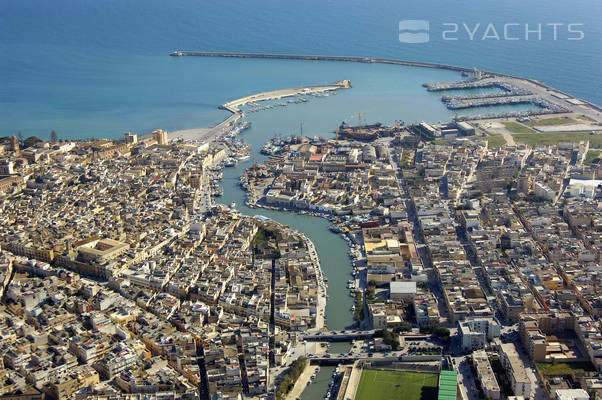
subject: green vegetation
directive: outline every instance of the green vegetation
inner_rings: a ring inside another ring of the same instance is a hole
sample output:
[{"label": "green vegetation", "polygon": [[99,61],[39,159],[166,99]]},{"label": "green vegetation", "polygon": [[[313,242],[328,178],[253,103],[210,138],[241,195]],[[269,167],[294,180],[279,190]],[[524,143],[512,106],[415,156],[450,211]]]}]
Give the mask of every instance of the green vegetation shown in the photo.
[{"label": "green vegetation", "polygon": [[522,143],[532,146],[543,145],[555,145],[562,142],[577,142],[585,140],[589,140],[591,146],[597,148],[602,146],[602,135],[598,134],[592,134],[588,132],[566,132],[562,133],[531,134],[517,134],[513,135],[514,141]]},{"label": "green vegetation", "polygon": [[508,376],[508,372],[503,366],[500,361],[499,357],[495,356],[489,358],[490,364],[498,382],[503,395],[507,397],[513,395],[512,387],[510,378]]},{"label": "green vegetation", "polygon": [[281,400],[285,399],[287,394],[291,391],[295,383],[302,373],[308,364],[308,360],[304,357],[300,357],[292,363],[290,368],[281,384],[279,385],[278,390],[276,394],[276,399]]},{"label": "green vegetation", "polygon": [[376,301],[376,293],[375,288],[374,286],[370,286],[366,292],[366,298],[369,303],[372,303]]},{"label": "green vegetation", "polygon": [[453,144],[451,141],[443,139],[432,140],[432,144],[444,146],[453,146]]},{"label": "green vegetation", "polygon": [[493,135],[486,138],[488,142],[488,147],[491,148],[500,147],[506,144],[506,141],[503,136],[497,135],[495,136]]},{"label": "green vegetation", "polygon": [[406,323],[402,324],[399,327],[395,328],[395,332],[411,332],[412,330],[412,326]]},{"label": "green vegetation", "polygon": [[512,121],[502,121],[502,123],[506,128],[509,131],[515,133],[533,133],[536,132],[532,129],[522,124]]},{"label": "green vegetation", "polygon": [[[282,240],[282,236],[280,232],[271,230],[267,228],[262,226],[258,230],[256,234],[253,239],[252,244],[255,254],[263,253],[264,256],[270,256],[278,258],[280,257],[280,251],[275,243],[277,243]],[[271,239],[274,242],[270,243]]]},{"label": "green vegetation", "polygon": [[601,152],[601,150],[589,150],[584,161],[584,165],[595,166],[599,164],[600,158],[599,156]]},{"label": "green vegetation", "polygon": [[267,243],[266,232],[267,231],[263,228],[259,228],[252,242],[253,246],[258,246]]},{"label": "green vegetation", "polygon": [[25,148],[33,146],[38,143],[41,142],[43,142],[44,141],[35,136],[31,136],[23,140],[23,147]]},{"label": "green vegetation", "polygon": [[360,380],[355,398],[357,400],[371,400],[375,399],[384,400],[432,400],[436,399],[437,392],[438,378],[436,374],[382,370],[363,370]]},{"label": "green vegetation", "polygon": [[363,301],[363,297],[361,292],[356,292],[355,297],[355,306],[354,319],[358,324],[363,320],[364,316]]},{"label": "green vegetation", "polygon": [[384,343],[391,347],[393,350],[397,350],[399,348],[400,344],[399,339],[397,334],[385,328],[383,331],[383,339]]},{"label": "green vegetation", "polygon": [[435,324],[431,324],[427,325],[420,326],[420,333],[430,333],[441,339],[442,343],[448,343],[450,340],[450,333],[449,329]]},{"label": "green vegetation", "polygon": [[399,162],[399,166],[402,168],[411,168],[413,165],[415,154],[416,153],[412,150],[403,150],[401,158]]},{"label": "green vegetation", "polygon": [[410,184],[414,184],[416,185],[424,183],[424,178],[420,176],[404,176],[405,181],[409,183]]},{"label": "green vegetation", "polygon": [[525,123],[525,125],[532,126],[554,126],[558,125],[575,124],[579,122],[574,119],[567,116],[560,117],[556,117],[533,120]]},{"label": "green vegetation", "polygon": [[420,137],[425,141],[430,141],[435,140],[435,136],[421,127],[420,125],[416,124],[415,125],[411,125],[409,128],[410,132],[411,132]]},{"label": "green vegetation", "polygon": [[409,346],[409,352],[413,355],[441,355],[442,353],[442,348],[438,346],[426,347]]},{"label": "green vegetation", "polygon": [[594,372],[595,370],[593,366],[590,362],[553,362],[551,363],[536,363],[536,365],[541,374],[545,376],[563,376],[568,375],[579,374],[585,372]]}]

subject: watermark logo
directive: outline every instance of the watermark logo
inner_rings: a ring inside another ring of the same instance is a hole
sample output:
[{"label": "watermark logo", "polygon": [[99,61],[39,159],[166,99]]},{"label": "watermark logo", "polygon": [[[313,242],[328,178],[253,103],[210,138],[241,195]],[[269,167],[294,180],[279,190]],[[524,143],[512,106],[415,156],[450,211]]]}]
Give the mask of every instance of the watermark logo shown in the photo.
[{"label": "watermark logo", "polygon": [[403,20],[399,22],[399,41],[403,43],[424,43],[429,42],[430,38],[429,34],[430,26],[429,21],[423,20]]},{"label": "watermark logo", "polygon": [[[444,22],[439,26],[435,26],[432,32],[441,32],[441,40],[450,41],[466,40],[471,41],[516,41],[521,40],[526,41],[561,40],[578,41],[584,39],[583,23],[564,23],[560,22],[536,23],[524,23],[510,22],[502,24],[486,23]],[[429,21],[423,20],[401,20],[399,24],[399,41],[403,43],[429,43],[431,30]]]}]

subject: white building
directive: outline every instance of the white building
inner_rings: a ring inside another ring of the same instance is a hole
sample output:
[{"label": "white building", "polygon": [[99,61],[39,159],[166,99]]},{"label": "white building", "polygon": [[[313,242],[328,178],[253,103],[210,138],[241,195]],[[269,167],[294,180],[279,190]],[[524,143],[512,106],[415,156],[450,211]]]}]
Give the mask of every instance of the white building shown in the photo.
[{"label": "white building", "polygon": [[524,396],[526,399],[530,397],[532,389],[530,380],[527,375],[526,370],[527,369],[516,350],[514,343],[500,343],[500,353],[502,366],[508,371],[507,376],[509,377],[513,392],[517,396]]},{"label": "white building", "polygon": [[536,182],[535,185],[535,195],[538,197],[551,201],[556,197],[556,192],[552,189],[545,185],[538,182]]},{"label": "white building", "polygon": [[556,400],[589,400],[590,398],[587,392],[583,389],[557,389],[556,392]]},{"label": "white building", "polygon": [[390,282],[390,300],[408,300],[413,299],[416,294],[417,290],[416,281],[407,281],[403,282]]},{"label": "white building", "polygon": [[125,132],[124,136],[125,142],[125,143],[130,144],[135,144],[138,142],[138,138],[137,134],[134,134],[130,132]]},{"label": "white building", "polygon": [[602,185],[602,180],[588,180],[574,179],[570,179],[569,184],[567,188],[568,193],[573,197],[582,197],[593,198],[595,194],[597,188]]},{"label": "white building", "polygon": [[14,169],[13,162],[11,161],[10,161],[0,164],[0,175],[9,175],[14,174]]},{"label": "white building", "polygon": [[501,330],[499,323],[494,318],[480,318],[461,321],[458,322],[459,328],[458,332],[460,336],[463,351],[469,351],[484,348],[488,340],[492,340],[495,338],[500,336]]},{"label": "white building", "polygon": [[369,316],[372,324],[372,328],[377,330],[381,330],[387,328],[387,316],[385,308],[383,304],[368,304],[368,310]]},{"label": "white building", "polygon": [[483,350],[480,350],[473,352],[473,360],[481,386],[485,396],[494,400],[499,400],[501,393],[500,388],[488,358],[487,353]]}]

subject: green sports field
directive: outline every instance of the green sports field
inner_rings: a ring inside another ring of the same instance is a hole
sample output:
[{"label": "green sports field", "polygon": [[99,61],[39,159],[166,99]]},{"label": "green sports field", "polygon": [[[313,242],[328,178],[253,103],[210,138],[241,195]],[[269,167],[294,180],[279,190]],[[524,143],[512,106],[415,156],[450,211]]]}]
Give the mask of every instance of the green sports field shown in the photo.
[{"label": "green sports field", "polygon": [[358,388],[356,393],[355,400],[433,400],[437,398],[438,375],[434,374],[385,370],[363,370]]}]

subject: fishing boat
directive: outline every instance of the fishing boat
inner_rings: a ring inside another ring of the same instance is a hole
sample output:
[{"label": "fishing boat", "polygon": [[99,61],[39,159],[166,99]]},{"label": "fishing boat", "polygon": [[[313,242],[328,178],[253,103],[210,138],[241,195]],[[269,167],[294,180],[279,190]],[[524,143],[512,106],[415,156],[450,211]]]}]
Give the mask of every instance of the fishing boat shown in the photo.
[{"label": "fishing boat", "polygon": [[342,232],[342,229],[339,227],[335,225],[331,225],[329,228],[330,231],[334,233],[336,233],[338,234]]}]

